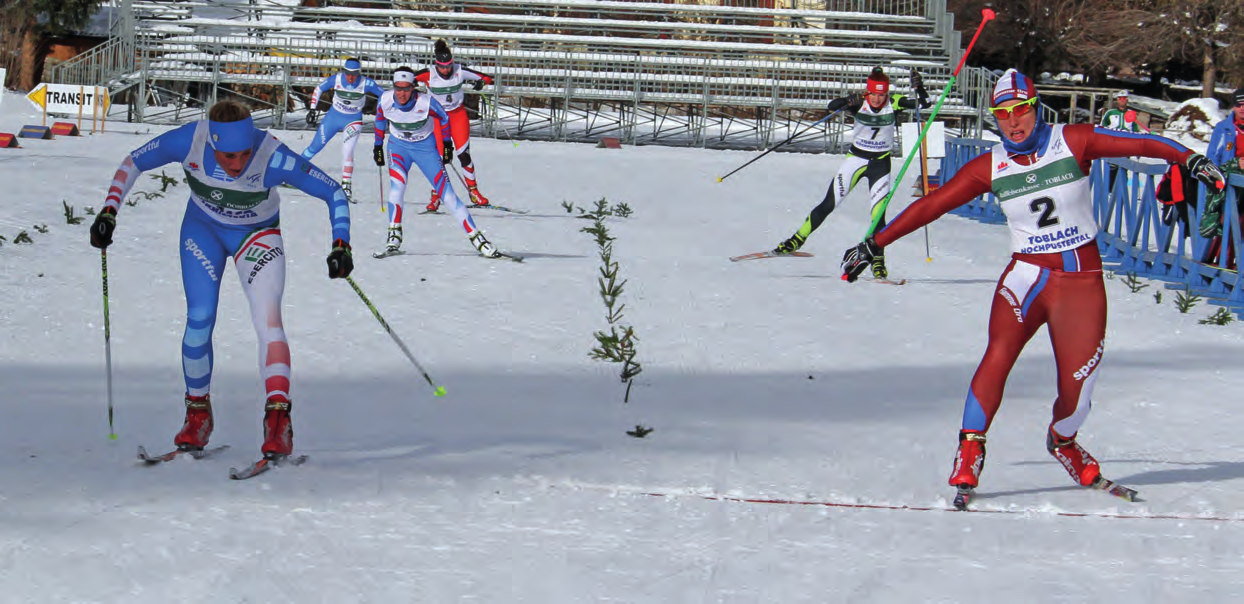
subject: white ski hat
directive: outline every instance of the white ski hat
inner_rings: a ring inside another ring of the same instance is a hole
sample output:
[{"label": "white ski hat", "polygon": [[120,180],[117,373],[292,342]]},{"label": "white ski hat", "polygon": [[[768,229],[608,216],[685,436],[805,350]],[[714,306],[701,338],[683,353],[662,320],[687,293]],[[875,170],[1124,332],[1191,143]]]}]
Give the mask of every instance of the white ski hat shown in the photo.
[{"label": "white ski hat", "polygon": [[1115,98],[1128,98],[1129,94],[1127,90],[1122,90],[1118,92],[1117,92],[1115,96]]}]

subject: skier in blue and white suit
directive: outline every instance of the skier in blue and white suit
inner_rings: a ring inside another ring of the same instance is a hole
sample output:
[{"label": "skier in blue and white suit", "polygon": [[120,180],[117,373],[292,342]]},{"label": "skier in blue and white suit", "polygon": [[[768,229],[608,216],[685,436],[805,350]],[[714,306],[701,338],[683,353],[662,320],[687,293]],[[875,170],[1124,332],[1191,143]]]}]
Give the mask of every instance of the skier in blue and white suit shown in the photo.
[{"label": "skier in blue and white suit", "polygon": [[259,341],[259,365],[265,388],[264,454],[273,456],[288,455],[293,445],[290,421],[290,354],[280,310],[285,278],[285,252],[279,224],[279,185],[288,184],[327,202],[332,230],[332,246],[327,259],[329,278],[347,278],[353,267],[350,248],[350,210],[343,191],[336,182],[269,133],[254,126],[249,109],[231,100],[213,104],[207,119],[188,124],[158,136],[126,156],[115,175],[103,207],[91,229],[91,245],[102,249],[111,244],[117,215],[124,198],[142,173],[176,161],[183,167],[190,190],[179,238],[183,285],[187,303],[187,322],[182,344],[182,361],[186,390],[186,422],[174,441],[179,448],[196,451],[205,447],[213,427],[209,394],[213,364],[212,334],[215,326],[221,280],[227,259],[232,255]]},{"label": "skier in blue and white suit", "polygon": [[341,184],[348,198],[353,201],[351,182],[354,165],[354,149],[362,127],[362,114],[367,94],[372,94],[378,98],[385,92],[373,79],[361,75],[361,64],[358,59],[350,58],[345,61],[343,71],[326,79],[314,90],[310,103],[313,111],[323,93],[334,90],[332,106],[322,119],[311,143],[302,153],[303,158],[313,159],[338,132],[343,132],[342,151],[343,164]]},{"label": "skier in blue and white suit", "polygon": [[471,215],[448,181],[441,155],[433,138],[435,123],[430,117],[435,116],[439,121],[441,139],[446,148],[453,149],[448,116],[441,104],[429,93],[420,94],[415,88],[415,73],[410,67],[398,67],[393,76],[393,90],[385,93],[378,102],[373,154],[376,165],[385,166],[384,143],[386,132],[391,133],[389,152],[392,161],[389,165],[390,191],[388,202],[390,220],[386,254],[398,253],[402,238],[402,211],[408,175],[413,164],[423,174],[463,227],[471,243],[482,256],[493,258],[501,256],[478,228]]}]

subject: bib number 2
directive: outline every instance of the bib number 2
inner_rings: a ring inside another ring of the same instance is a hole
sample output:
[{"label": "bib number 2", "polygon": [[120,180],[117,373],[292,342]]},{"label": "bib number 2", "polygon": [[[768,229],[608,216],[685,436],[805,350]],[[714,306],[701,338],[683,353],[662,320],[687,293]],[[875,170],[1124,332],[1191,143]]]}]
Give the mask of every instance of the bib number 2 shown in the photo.
[{"label": "bib number 2", "polygon": [[1030,209],[1034,214],[1039,213],[1041,214],[1037,221],[1038,228],[1047,228],[1059,224],[1060,220],[1054,214],[1056,210],[1055,201],[1049,197],[1041,197],[1033,200],[1030,204]]}]

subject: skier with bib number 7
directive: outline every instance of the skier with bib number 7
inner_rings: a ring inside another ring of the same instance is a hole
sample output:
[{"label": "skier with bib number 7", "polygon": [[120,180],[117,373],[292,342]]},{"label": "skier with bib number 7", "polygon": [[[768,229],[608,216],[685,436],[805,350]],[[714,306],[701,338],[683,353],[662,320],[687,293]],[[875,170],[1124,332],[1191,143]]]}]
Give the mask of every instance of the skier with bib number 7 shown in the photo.
[{"label": "skier with bib number 7", "polygon": [[326,202],[332,233],[331,251],[326,259],[330,279],[349,277],[353,267],[350,243],[350,211],[345,195],[339,184],[266,131],[254,126],[249,109],[233,100],[214,103],[206,118],[159,135],[127,156],[114,176],[105,201],[91,228],[90,245],[105,250],[113,241],[117,213],[125,197],[142,173],[176,161],[183,167],[191,191],[179,235],[182,280],[187,304],[187,320],[182,342],[182,365],[186,390],[184,424],[173,440],[179,452],[199,452],[207,445],[214,426],[210,390],[214,358],[212,342],[221,283],[228,258],[232,257],[259,341],[259,366],[265,392],[262,452],[266,460],[278,462],[291,454],[293,446],[290,388],[292,360],[281,317],[285,278],[285,248],[279,224],[280,198],[276,188],[286,183]]},{"label": "skier with bib number 7", "polygon": [[843,279],[853,282],[888,245],[980,195],[996,194],[1011,231],[1012,255],[997,284],[990,312],[987,348],[968,389],[950,485],[959,488],[955,506],[963,507],[977,485],[984,465],[986,434],[1000,405],[1006,380],[1022,349],[1043,325],[1047,327],[1057,365],[1057,393],[1046,435],[1047,449],[1079,485],[1103,487],[1112,484],[1101,476],[1099,464],[1076,439],[1091,407],[1091,397],[1104,352],[1107,312],[1101,260],[1096,241],[1098,230],[1090,193],[1090,162],[1099,158],[1139,156],[1186,164],[1194,176],[1211,187],[1223,184],[1223,174],[1203,156],[1160,136],[1123,132],[1086,124],[1050,126],[1039,116],[1040,101],[1033,81],[1011,68],[1000,78],[993,91],[991,109],[1004,139],[990,151],[968,162],[950,181],[933,193],[914,202],[881,230],[843,254]]},{"label": "skier with bib number 7", "polygon": [[[897,125],[897,114],[902,111],[919,108],[926,108],[931,105],[920,74],[912,69],[910,79],[916,98],[890,93],[890,79],[880,67],[875,67],[867,78],[865,96],[857,93],[831,101],[828,106],[830,113],[846,109],[855,119],[854,136],[851,148],[832,181],[821,203],[814,208],[797,231],[773,250],[774,254],[783,255],[798,251],[808,238],[849,194],[862,179],[867,179],[869,196],[874,208],[885,199],[890,187],[891,175],[891,150]],[[882,255],[873,262],[873,274],[878,279],[885,279],[889,275]],[[885,222],[883,213],[881,224]]]}]

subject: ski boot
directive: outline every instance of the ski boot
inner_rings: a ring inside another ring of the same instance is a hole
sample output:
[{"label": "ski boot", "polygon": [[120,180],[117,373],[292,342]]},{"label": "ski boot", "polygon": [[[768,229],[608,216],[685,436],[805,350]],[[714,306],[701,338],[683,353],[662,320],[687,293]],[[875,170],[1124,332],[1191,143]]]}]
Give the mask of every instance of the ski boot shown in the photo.
[{"label": "ski boot", "polygon": [[386,244],[386,252],[398,252],[403,239],[402,234],[402,225],[389,226]]},{"label": "ski boot", "polygon": [[174,444],[179,450],[188,451],[201,451],[207,445],[213,429],[213,418],[210,400],[210,395],[196,396],[186,395],[185,400],[186,413],[184,423],[181,429],[175,437]]},{"label": "ski boot", "polygon": [[292,452],[293,440],[292,422],[290,417],[291,405],[289,401],[269,399],[266,403],[263,424],[264,441],[261,450],[265,458],[274,459],[280,459],[286,457]]},{"label": "ski boot", "polygon": [[501,255],[489,241],[485,237],[482,231],[477,230],[469,236],[469,240],[473,246],[482,256],[490,258],[499,258]]},{"label": "ski boot", "polygon": [[778,245],[773,251],[773,253],[781,255],[789,254],[800,249],[806,240],[806,237],[797,232],[788,239]]},{"label": "ski boot", "polygon": [[983,432],[968,430],[961,430],[959,436],[960,441],[949,482],[950,486],[974,488],[978,485],[986,454],[985,448],[986,436]]},{"label": "ski boot", "polygon": [[430,201],[427,205],[425,209],[428,212],[434,212],[438,211],[440,206],[442,202],[442,198],[434,189],[431,193]]},{"label": "ski boot", "polygon": [[888,271],[885,263],[885,259],[884,255],[875,255],[871,263],[871,269],[874,279],[879,280],[888,280]]},{"label": "ski boot", "polygon": [[1065,438],[1057,434],[1051,426],[1047,435],[1047,451],[1061,463],[1074,481],[1083,486],[1091,486],[1101,475],[1099,464],[1087,451],[1076,442],[1075,436]]},{"label": "ski boot", "polygon": [[957,488],[957,492],[953,502],[954,507],[959,510],[965,510],[979,482],[979,477],[982,470],[986,453],[985,449],[986,437],[983,432],[970,430],[961,430],[959,436],[960,441],[954,462],[949,484]]},{"label": "ski boot", "polygon": [[350,203],[356,203],[353,197],[352,190],[352,184],[350,180],[343,180],[341,184],[347,200]]},{"label": "ski boot", "polygon": [[479,192],[476,184],[470,184],[467,188],[471,200],[474,205],[483,206],[489,206],[489,200]]}]

